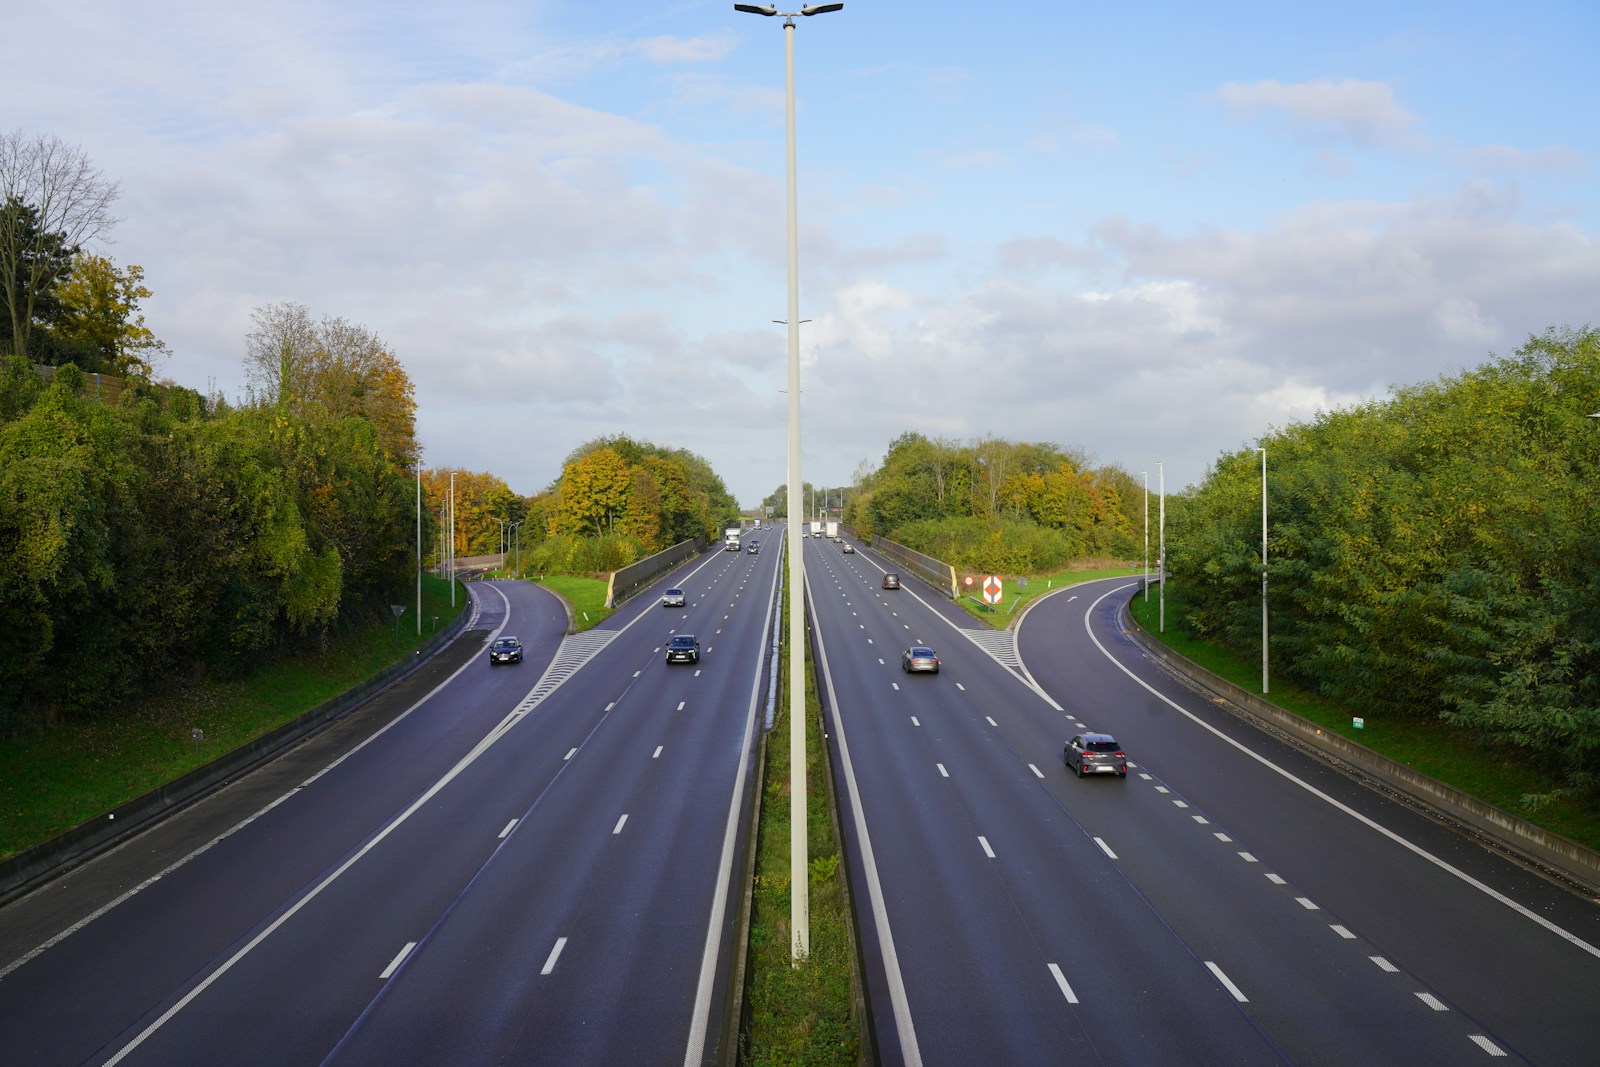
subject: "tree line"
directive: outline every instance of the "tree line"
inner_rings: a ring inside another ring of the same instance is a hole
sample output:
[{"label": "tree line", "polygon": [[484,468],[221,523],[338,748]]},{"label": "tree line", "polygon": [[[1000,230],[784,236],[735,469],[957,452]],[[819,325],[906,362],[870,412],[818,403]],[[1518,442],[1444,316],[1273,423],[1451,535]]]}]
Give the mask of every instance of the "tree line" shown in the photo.
[{"label": "tree line", "polygon": [[879,468],[857,474],[857,486],[844,495],[844,519],[866,536],[881,535],[972,572],[1027,575],[1056,570],[1083,558],[1135,559],[1143,549],[1142,483],[1116,467],[1094,467],[1084,452],[1049,443],[1020,443],[989,437],[965,444],[909,432],[893,439]]},{"label": "tree line", "polygon": [[[1438,719],[1519,761],[1534,760],[1572,789],[1594,792],[1600,772],[1600,513],[1595,504],[1600,465],[1600,330],[1549,329],[1509,356],[1427,383],[1395,389],[1388,398],[1271,433],[1257,443],[1266,449],[1270,658],[1274,671],[1366,715]],[[1242,653],[1259,655],[1261,632],[1261,455],[1253,449],[1222,456],[1202,484],[1168,501],[1169,600],[1189,627]]]}]

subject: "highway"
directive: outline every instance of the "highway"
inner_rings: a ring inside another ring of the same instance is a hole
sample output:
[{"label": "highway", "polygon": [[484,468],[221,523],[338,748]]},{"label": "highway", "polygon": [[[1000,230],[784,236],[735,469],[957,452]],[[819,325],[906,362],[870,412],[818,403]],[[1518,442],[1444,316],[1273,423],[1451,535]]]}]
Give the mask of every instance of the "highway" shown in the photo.
[{"label": "highway", "polygon": [[[1042,599],[1013,634],[990,632],[916,580],[882,590],[883,560],[808,541],[808,580],[829,725],[877,1053],[882,1063],[1360,1063],[1591,1062],[1600,1041],[1600,909],[1237,719],[1153,665],[1121,628],[1116,611],[1134,589],[1126,578],[1085,584]],[[1085,728],[1115,734],[1131,758],[1129,776],[1076,779],[1062,764],[1063,742]],[[898,653],[912,642],[932,645],[942,660],[939,675],[903,675]]]},{"label": "highway", "polygon": [[[567,638],[565,612],[548,592],[523,583],[475,583],[470,630],[445,657],[430,691],[410,694],[378,733],[356,746],[313,743],[0,911],[0,1064],[99,1064],[713,1063],[722,1047],[754,777],[752,763],[765,697],[764,655],[775,616],[778,552],[702,554],[672,577],[689,592],[687,607],[668,609],[643,596],[592,631]],[[700,664],[666,665],[661,650],[671,632],[695,632],[704,650]],[[483,648],[500,633],[520,635],[528,653],[523,664],[489,667]]]}]

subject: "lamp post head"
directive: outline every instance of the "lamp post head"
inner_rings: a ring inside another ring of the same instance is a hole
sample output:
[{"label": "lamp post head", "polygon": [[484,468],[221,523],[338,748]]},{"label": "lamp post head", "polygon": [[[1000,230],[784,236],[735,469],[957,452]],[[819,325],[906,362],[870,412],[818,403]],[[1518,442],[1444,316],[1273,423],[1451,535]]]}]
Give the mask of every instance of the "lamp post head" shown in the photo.
[{"label": "lamp post head", "polygon": [[741,3],[735,3],[733,6],[736,11],[761,15],[766,16],[774,16],[778,13],[775,5],[760,5]]},{"label": "lamp post head", "polygon": [[803,6],[800,14],[803,16],[809,16],[841,10],[844,6],[844,2],[834,2],[821,4],[809,5]]}]

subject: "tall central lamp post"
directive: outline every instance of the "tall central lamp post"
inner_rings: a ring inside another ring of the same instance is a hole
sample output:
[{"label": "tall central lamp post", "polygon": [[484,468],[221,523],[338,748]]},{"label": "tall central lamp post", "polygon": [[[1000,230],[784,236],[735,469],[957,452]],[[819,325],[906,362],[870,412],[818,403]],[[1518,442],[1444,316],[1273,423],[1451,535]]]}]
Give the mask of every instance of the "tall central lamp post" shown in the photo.
[{"label": "tall central lamp post", "polygon": [[[842,10],[843,2],[806,5],[798,12],[781,13],[784,21],[786,80],[787,226],[788,455],[786,540],[789,590],[788,635],[791,831],[791,901],[792,959],[798,962],[809,956],[809,920],[805,712],[803,544],[799,519],[803,513],[800,441],[799,321],[794,63],[794,18]],[[775,5],[733,4],[736,11],[771,17],[780,14]]]}]

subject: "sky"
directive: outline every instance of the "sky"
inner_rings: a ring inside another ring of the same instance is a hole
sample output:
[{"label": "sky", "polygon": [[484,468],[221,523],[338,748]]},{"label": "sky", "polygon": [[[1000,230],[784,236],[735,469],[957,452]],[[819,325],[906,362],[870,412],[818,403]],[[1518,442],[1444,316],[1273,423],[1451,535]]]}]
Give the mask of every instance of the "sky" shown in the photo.
[{"label": "sky", "polygon": [[[1049,441],[1174,489],[1201,481],[1212,463],[1282,427],[1511,354],[1533,334],[1600,321],[1600,3],[1508,2],[993,4],[849,0],[841,12],[795,19],[803,478],[817,487],[852,485],[908,430],[951,441]],[[524,496],[548,489],[578,446],[616,433],[702,456],[749,508],[785,484],[787,439],[785,140],[784,20],[734,12],[731,2],[516,0],[287,2],[64,0],[7,13],[8,60],[0,66],[0,130],[50,134],[78,147],[121,189],[118,224],[98,252],[145,269],[145,322],[172,350],[158,376],[238,400],[251,311],[285,300],[368,327],[391,347],[414,381],[425,465],[492,472]]]}]

